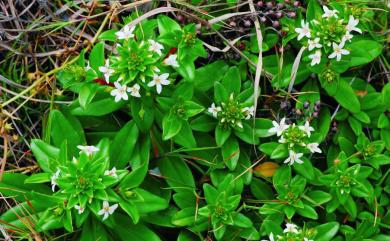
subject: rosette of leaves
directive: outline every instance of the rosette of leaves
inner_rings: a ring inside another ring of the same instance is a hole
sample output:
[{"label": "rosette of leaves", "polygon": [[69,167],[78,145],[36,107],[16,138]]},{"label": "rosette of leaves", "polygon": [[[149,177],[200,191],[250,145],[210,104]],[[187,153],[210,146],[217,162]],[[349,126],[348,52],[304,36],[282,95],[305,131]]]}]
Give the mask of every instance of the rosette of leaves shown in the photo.
[{"label": "rosette of leaves", "polygon": [[[70,116],[68,110],[64,109],[63,112],[54,109],[50,114],[48,126],[50,126],[50,138],[47,142],[40,140],[33,140],[31,144],[32,150],[43,172],[36,174],[24,179],[24,183],[19,183],[19,188],[24,188],[23,193],[16,189],[11,191],[11,195],[22,195],[29,198],[27,202],[22,202],[0,216],[6,227],[15,228],[20,236],[28,235],[28,230],[32,228],[38,232],[43,232],[51,237],[53,229],[65,228],[68,232],[72,232],[76,229],[81,228],[80,240],[95,240],[99,237],[104,240],[108,240],[113,237],[117,240],[127,240],[125,233],[130,233],[141,228],[145,232],[138,237],[156,239],[156,234],[139,221],[149,213],[168,208],[168,200],[140,187],[147,173],[149,160],[150,142],[148,138],[138,138],[138,131],[134,122],[129,122],[123,126],[111,140],[107,138],[101,140],[95,139],[97,144],[92,153],[79,152],[78,146],[85,143],[85,135],[80,123],[77,118]],[[104,202],[117,207],[103,218]],[[37,186],[50,181],[54,192],[48,191]],[[31,224],[27,225],[25,220],[31,219]],[[125,169],[130,163],[131,171]],[[127,225],[123,226],[123,220],[126,220]],[[136,147],[139,152],[132,152]],[[34,188],[28,190],[29,186]]]},{"label": "rosette of leaves", "polygon": [[314,208],[332,200],[332,196],[328,193],[321,190],[313,190],[307,191],[307,182],[305,178],[299,175],[292,176],[290,166],[285,166],[278,169],[273,177],[273,185],[277,193],[277,200],[271,202],[263,205],[260,209],[260,213],[264,215],[271,215],[283,213],[290,221],[296,214],[312,219],[318,219],[318,214]]}]

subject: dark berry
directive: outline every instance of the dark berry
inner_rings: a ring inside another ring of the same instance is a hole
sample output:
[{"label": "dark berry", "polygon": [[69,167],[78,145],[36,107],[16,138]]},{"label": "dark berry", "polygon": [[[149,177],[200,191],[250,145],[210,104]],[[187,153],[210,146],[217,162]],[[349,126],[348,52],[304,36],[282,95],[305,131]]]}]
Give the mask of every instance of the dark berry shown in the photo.
[{"label": "dark berry", "polygon": [[184,22],[185,19],[183,15],[177,15],[177,20],[180,22]]},{"label": "dark berry", "polygon": [[259,1],[258,3],[257,1],[257,6],[259,7],[263,7],[264,6],[264,2],[263,1]]},{"label": "dark berry", "polygon": [[295,112],[297,115],[301,115],[302,113],[303,112],[299,109],[296,109]]},{"label": "dark berry", "polygon": [[282,3],[278,3],[276,7],[279,9],[282,9],[284,6],[284,4]]},{"label": "dark berry", "polygon": [[315,103],[316,106],[320,107],[321,103],[320,99],[319,101],[318,99]]},{"label": "dark berry", "polygon": [[306,110],[307,109],[310,107],[310,104],[307,100],[306,102],[304,102],[303,106]]},{"label": "dark berry", "polygon": [[277,18],[281,18],[283,15],[283,13],[278,11],[278,13],[277,11],[275,15]]},{"label": "dark berry", "polygon": [[301,3],[298,1],[296,1],[292,4],[296,7],[299,7]]},{"label": "dark berry", "polygon": [[252,25],[250,20],[244,20],[244,26],[247,27],[251,27],[251,25]]},{"label": "dark berry", "polygon": [[237,26],[236,22],[232,21],[228,24],[230,25],[228,26],[235,27]]},{"label": "dark berry", "polygon": [[296,13],[294,12],[289,12],[288,15],[290,18],[295,18],[296,17]]},{"label": "dark berry", "polygon": [[274,21],[273,23],[273,27],[276,28],[280,27],[280,25],[279,21]]},{"label": "dark berry", "polygon": [[267,2],[266,5],[267,8],[273,8],[273,3],[271,2]]},{"label": "dark berry", "polygon": [[260,17],[260,21],[263,23],[265,23],[267,21],[266,17]]},{"label": "dark berry", "polygon": [[316,118],[320,115],[319,114],[318,112],[313,112],[313,117]]}]

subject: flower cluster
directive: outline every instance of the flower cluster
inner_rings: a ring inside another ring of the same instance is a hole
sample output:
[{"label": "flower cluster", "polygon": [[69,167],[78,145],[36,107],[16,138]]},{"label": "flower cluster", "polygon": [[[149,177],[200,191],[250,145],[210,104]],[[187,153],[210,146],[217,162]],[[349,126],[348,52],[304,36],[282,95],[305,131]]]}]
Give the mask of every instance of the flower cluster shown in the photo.
[{"label": "flower cluster", "polygon": [[307,38],[306,46],[309,51],[312,51],[309,57],[311,60],[311,66],[318,65],[321,61],[321,57],[324,52],[328,57],[330,59],[336,58],[337,62],[341,60],[342,56],[350,54],[350,51],[344,48],[345,44],[353,38],[352,32],[363,33],[357,26],[360,20],[355,19],[353,15],[350,15],[347,24],[345,19],[339,19],[338,12],[337,10],[331,10],[327,7],[323,6],[324,13],[321,20],[312,20],[310,23],[303,20],[301,22],[301,28],[295,28],[295,31],[298,35],[298,42],[304,38]]},{"label": "flower cluster", "polygon": [[[57,185],[62,185],[58,183],[62,180],[63,185],[60,193],[70,193],[71,190],[77,190],[79,196],[89,196],[89,203],[93,202],[92,201],[91,196],[95,190],[100,189],[104,189],[105,186],[97,185],[98,182],[101,183],[103,179],[99,176],[92,176],[88,174],[83,175],[83,171],[88,172],[87,168],[82,168],[78,171],[76,171],[71,168],[61,168],[64,170],[59,169],[51,176],[51,180],[52,190],[54,192]],[[108,201],[104,200],[102,205],[102,209],[97,212],[98,215],[103,215],[103,221],[107,219],[117,208],[118,204],[109,205]],[[88,156],[88,158],[92,158],[94,154],[100,150],[100,149],[94,146],[84,146],[80,145],[76,147],[80,150],[80,154]],[[104,170],[104,177],[110,177],[115,179],[119,178],[118,177],[115,166],[110,170]],[[83,214],[86,208],[86,203],[80,203],[73,205],[79,215]],[[73,164],[78,164],[79,160],[73,157]],[[72,177],[67,173],[77,173],[77,177]],[[101,188],[96,188],[98,186]]]},{"label": "flower cluster", "polygon": [[275,240],[274,233],[270,233],[269,238],[269,240],[260,240],[263,241],[273,241],[277,240],[284,241],[314,241],[306,237],[304,232],[298,228],[298,226],[292,223],[286,223],[286,227],[283,231],[283,235],[277,235]]},{"label": "flower cluster", "polygon": [[294,123],[290,125],[286,123],[286,119],[282,118],[280,122],[272,121],[273,127],[267,131],[271,134],[276,134],[279,138],[279,143],[286,144],[288,148],[289,152],[289,157],[283,162],[288,164],[292,166],[295,162],[302,165],[303,161],[299,158],[303,157],[302,148],[305,148],[312,153],[322,153],[318,143],[309,143],[309,139],[314,128],[310,126],[309,122],[307,120],[304,125],[298,125],[298,126]]},{"label": "flower cluster", "polygon": [[251,119],[254,115],[254,106],[243,106],[239,101],[235,99],[233,94],[231,94],[227,103],[223,102],[222,101],[221,106],[216,106],[214,102],[208,109],[208,111],[213,117],[218,119],[220,124],[226,129],[231,128],[238,127],[243,129],[242,120],[247,120]]},{"label": "flower cluster", "polygon": [[[169,54],[166,56],[163,54],[164,46],[158,42],[151,39],[147,41],[138,41],[137,37],[134,33],[135,27],[130,28],[127,24],[123,29],[115,33],[119,43],[116,46],[116,54],[105,60],[104,66],[100,66],[98,69],[103,76],[107,84],[113,83],[114,87],[110,94],[115,97],[115,103],[124,100],[128,100],[129,96],[141,98],[141,87],[147,90],[152,87],[156,89],[157,94],[162,93],[162,86],[171,84],[168,73],[161,73],[161,69],[167,70],[167,66],[175,68],[179,67],[176,54]],[[85,69],[87,71],[94,71],[88,64]]]}]

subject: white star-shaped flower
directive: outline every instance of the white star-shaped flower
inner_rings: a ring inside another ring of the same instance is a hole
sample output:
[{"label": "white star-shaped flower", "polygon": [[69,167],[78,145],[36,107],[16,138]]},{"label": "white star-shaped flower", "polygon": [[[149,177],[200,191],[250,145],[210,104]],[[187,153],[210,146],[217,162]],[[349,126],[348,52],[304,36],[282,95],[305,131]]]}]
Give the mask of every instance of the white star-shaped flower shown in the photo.
[{"label": "white star-shaped flower", "polygon": [[320,39],[321,38],[316,38],[313,40],[309,39],[308,42],[308,50],[310,51],[314,49],[315,48],[320,48],[323,46],[319,43]]},{"label": "white star-shaped flower", "polygon": [[90,156],[94,153],[100,150],[98,149],[100,148],[98,148],[94,146],[86,146],[78,145],[77,147],[80,151],[81,152],[79,153],[84,152],[89,156]]},{"label": "white star-shaped flower", "polygon": [[317,143],[310,143],[305,146],[310,150],[311,153],[317,153],[315,152],[319,153],[322,153],[321,149],[318,147],[320,145]]},{"label": "white star-shaped flower", "polygon": [[111,216],[118,207],[118,204],[115,204],[111,206],[109,205],[108,201],[103,201],[103,205],[102,209],[98,211],[98,215],[103,215],[103,221],[107,219],[109,216],[110,214]]},{"label": "white star-shaped flower", "polygon": [[309,23],[305,23],[303,19],[301,22],[301,27],[303,28],[295,28],[295,32],[299,34],[298,35],[297,39],[298,41],[302,39],[304,37],[311,38],[311,35],[309,27]]},{"label": "white star-shaped flower", "polygon": [[170,83],[169,79],[168,81],[169,74],[167,73],[165,73],[161,75],[154,74],[153,79],[153,80],[148,83],[148,86],[151,87],[156,86],[157,93],[160,94],[162,90],[162,85],[169,85]]},{"label": "white star-shaped flower", "polygon": [[327,57],[331,58],[335,58],[336,56],[336,60],[339,61],[341,60],[342,55],[347,55],[351,52],[347,51],[349,50],[343,49],[345,43],[343,42],[342,42],[338,45],[335,43],[332,44],[333,49],[333,53],[332,53]]},{"label": "white star-shaped flower", "polygon": [[308,137],[312,136],[311,135],[311,132],[314,131],[314,128],[310,126],[310,124],[307,120],[304,125],[300,126],[299,125],[299,129],[305,132]]},{"label": "white star-shaped flower", "polygon": [[324,14],[323,13],[322,17],[327,18],[333,17],[338,18],[337,13],[339,12],[336,10],[330,10],[327,6],[323,6]]},{"label": "white star-shaped flower", "polygon": [[78,214],[82,214],[85,210],[85,208],[79,205],[76,205],[74,206],[77,211],[78,209]]},{"label": "white star-shaped flower", "polygon": [[317,50],[316,52],[315,50],[315,53],[308,56],[311,60],[311,66],[313,66],[320,63],[321,61],[321,50]]},{"label": "white star-shaped flower", "polygon": [[60,170],[59,169],[52,175],[51,180],[51,184],[53,193],[55,190],[56,185],[57,187],[57,183],[56,181],[58,178],[60,174]]},{"label": "white star-shaped flower", "polygon": [[139,90],[140,92],[140,86],[138,84],[134,84],[133,86],[128,88],[128,92],[130,92],[130,95],[135,97],[139,97],[137,98],[141,97]]},{"label": "white star-shaped flower", "polygon": [[289,128],[289,125],[285,123],[285,118],[282,118],[280,122],[280,123],[275,122],[277,121],[272,121],[273,127],[268,130],[269,133],[276,133],[278,137],[279,136],[282,135],[283,131]]},{"label": "white star-shaped flower", "polygon": [[275,241],[273,233],[271,232],[269,236],[269,240],[260,240],[263,241]]},{"label": "white star-shaped flower", "polygon": [[347,42],[345,41],[351,42],[351,40],[353,37],[353,36],[350,32],[346,32],[344,36],[342,38],[342,42]]},{"label": "white star-shaped flower", "polygon": [[246,121],[247,120],[248,120],[254,116],[254,106],[249,106],[251,107],[244,107],[242,110],[243,114],[244,113]]},{"label": "white star-shaped flower", "polygon": [[107,176],[115,177],[116,179],[117,175],[116,172],[116,168],[114,167],[110,170],[105,170],[104,175]]},{"label": "white star-shaped flower", "polygon": [[288,163],[288,165],[293,165],[296,161],[296,163],[301,164],[304,162],[300,159],[303,155],[302,153],[296,153],[292,150],[289,150],[289,156],[284,162],[284,163]]},{"label": "white star-shaped flower", "polygon": [[129,25],[125,25],[121,30],[115,33],[115,34],[119,40],[124,39],[126,40],[134,37],[133,31],[135,30],[135,26],[134,26],[130,29]]},{"label": "white star-shaped flower", "polygon": [[163,45],[162,45],[159,43],[153,40],[150,40],[148,41],[150,45],[149,50],[150,51],[156,52],[159,55],[163,54],[162,53],[161,49],[162,50],[164,49]]},{"label": "white star-shaped flower", "polygon": [[111,95],[115,97],[115,102],[119,102],[121,99],[126,100],[128,100],[128,96],[127,93],[128,89],[126,85],[125,84],[123,85],[119,84],[119,82],[114,82],[115,89],[113,89],[110,93]]},{"label": "white star-shaped flower", "polygon": [[221,107],[217,106],[215,106],[215,103],[212,103],[210,107],[208,108],[208,112],[212,114],[214,118],[217,118],[218,112],[220,112],[222,110]]},{"label": "white star-shaped flower", "polygon": [[105,64],[104,66],[100,66],[98,70],[104,74],[104,77],[107,83],[109,83],[109,79],[111,75],[115,73],[114,69],[111,69],[109,65],[109,59],[106,59]]},{"label": "white star-shaped flower", "polygon": [[283,233],[293,233],[298,234],[299,232],[297,228],[298,228],[295,224],[291,223],[286,223],[286,227],[283,231]]},{"label": "white star-shaped flower", "polygon": [[357,28],[356,26],[358,25],[359,21],[358,19],[353,19],[355,18],[351,15],[350,14],[348,24],[346,26],[346,30],[349,32],[355,31],[361,34],[362,33],[361,29]]},{"label": "white star-shaped flower", "polygon": [[171,54],[173,55],[169,55],[168,58],[164,59],[164,61],[163,61],[165,65],[171,66],[174,67],[179,67],[179,65],[177,61],[177,55],[175,54]]}]

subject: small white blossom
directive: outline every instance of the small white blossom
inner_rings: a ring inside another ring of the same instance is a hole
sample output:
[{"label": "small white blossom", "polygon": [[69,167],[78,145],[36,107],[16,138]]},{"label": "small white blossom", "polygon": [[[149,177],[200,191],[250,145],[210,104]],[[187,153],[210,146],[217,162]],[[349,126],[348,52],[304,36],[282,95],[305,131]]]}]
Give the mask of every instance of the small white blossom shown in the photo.
[{"label": "small white blossom", "polygon": [[310,137],[311,136],[311,132],[314,131],[314,128],[310,126],[310,124],[307,120],[303,126],[299,126],[299,130],[300,129],[305,132],[308,137]]},{"label": "small white blossom", "polygon": [[275,122],[277,121],[272,121],[272,123],[274,127],[270,128],[268,132],[271,133],[276,133],[278,137],[279,136],[282,135],[283,131],[289,128],[289,125],[285,123],[285,118],[282,118],[280,122],[280,123]]},{"label": "small white blossom", "polygon": [[310,143],[305,146],[310,150],[311,153],[316,153],[314,152],[320,153],[322,152],[320,148],[318,146],[320,145],[317,143]]},{"label": "small white blossom", "polygon": [[179,67],[179,65],[177,61],[177,55],[175,54],[171,54],[173,55],[169,55],[168,58],[164,59],[163,63],[164,61],[164,65],[165,64],[169,66],[175,67]]},{"label": "small white blossom", "polygon": [[283,231],[283,233],[293,233],[297,234],[299,233],[298,228],[295,224],[291,223],[286,223],[286,227]]},{"label": "small white blossom", "polygon": [[214,118],[217,118],[218,112],[220,112],[222,110],[221,107],[217,106],[215,106],[215,103],[211,103],[213,104],[208,108],[208,112],[212,114]]},{"label": "small white blossom", "polygon": [[304,37],[311,38],[311,35],[309,27],[309,23],[305,23],[303,19],[301,22],[301,27],[303,28],[295,28],[295,32],[299,34],[298,35],[297,39],[298,41],[302,39]]},{"label": "small white blossom", "polygon": [[260,240],[263,241],[275,241],[273,233],[271,232],[269,236],[269,240]]},{"label": "small white blossom", "polygon": [[135,30],[135,26],[134,26],[130,29],[129,25],[125,25],[122,30],[119,31],[114,34],[116,35],[118,39],[126,39],[126,40],[130,38],[133,38],[134,36],[133,31]]},{"label": "small white blossom", "polygon": [[305,241],[314,241],[310,239],[310,240],[308,238],[304,237],[304,241]]},{"label": "small white blossom", "polygon": [[76,205],[74,206],[77,211],[78,209],[78,214],[82,214],[85,210],[85,208],[79,205]]},{"label": "small white blossom", "polygon": [[159,43],[153,40],[150,40],[148,41],[150,45],[149,50],[150,51],[156,52],[159,56],[160,55],[163,53],[160,51],[164,49],[163,45],[162,45]]},{"label": "small white blossom", "polygon": [[324,6],[323,5],[324,15],[323,13],[322,17],[327,18],[333,17],[338,18],[337,13],[339,12],[336,10],[330,10],[328,7]]},{"label": "small white blossom", "polygon": [[249,106],[251,107],[244,107],[242,110],[243,114],[244,113],[246,121],[247,120],[248,120],[254,116],[254,106]]},{"label": "small white blossom", "polygon": [[284,144],[282,143],[286,143],[286,139],[282,136],[281,136],[278,141],[278,142]]},{"label": "small white blossom", "polygon": [[122,85],[118,82],[114,82],[115,89],[113,89],[110,93],[111,95],[115,97],[115,102],[119,102],[121,99],[126,100],[128,100],[128,96],[127,93],[128,89],[126,85]]},{"label": "small white blossom", "polygon": [[132,85],[134,86],[128,88],[127,91],[130,92],[130,95],[136,97],[141,97],[140,92],[139,94],[140,88],[141,87],[137,84]]},{"label": "small white blossom", "polygon": [[104,215],[103,217],[103,221],[107,219],[110,214],[111,216],[118,207],[118,204],[115,204],[111,206],[109,205],[108,201],[103,201],[103,205],[102,209],[98,211],[98,215]]},{"label": "small white blossom", "polygon": [[158,67],[154,66],[153,69],[154,72],[159,73],[160,71],[160,69]]},{"label": "small white blossom", "polygon": [[301,153],[296,153],[292,150],[289,150],[289,156],[284,162],[284,163],[288,163],[288,165],[293,165],[296,161],[296,163],[301,164],[303,163],[303,161],[299,159],[304,155]]},{"label": "small white blossom", "polygon": [[56,185],[57,187],[57,182],[56,182],[60,174],[60,170],[58,169],[53,175],[51,178],[51,184],[53,193],[55,190]]},{"label": "small white blossom", "polygon": [[116,172],[116,168],[114,167],[110,170],[106,170],[104,173],[105,176],[109,176],[114,177],[116,178],[117,176]]},{"label": "small white blossom", "polygon": [[317,50],[315,53],[308,56],[311,60],[311,66],[313,66],[320,63],[321,61],[321,50]]},{"label": "small white blossom", "polygon": [[110,68],[109,63],[109,59],[106,59],[105,64],[104,66],[100,66],[98,70],[104,74],[104,77],[107,83],[109,83],[109,79],[112,74],[114,74],[115,71],[114,70]]},{"label": "small white blossom", "polygon": [[160,94],[162,90],[162,85],[169,85],[170,83],[169,79],[168,81],[169,74],[167,73],[165,73],[161,75],[154,74],[153,79],[152,81],[148,83],[148,86],[151,87],[156,86],[157,93]]},{"label": "small white blossom", "polygon": [[323,46],[319,43],[320,39],[321,38],[316,38],[313,40],[309,39],[308,42],[308,50],[310,51],[314,49],[315,48],[320,48]]},{"label": "small white blossom", "polygon": [[346,32],[346,34],[342,37],[342,41],[340,42],[346,42],[347,41],[351,42],[351,40],[353,37],[353,36],[350,32]]},{"label": "small white blossom", "polygon": [[100,148],[98,148],[94,146],[85,146],[79,145],[76,147],[80,150],[80,154],[81,152],[85,152],[87,155],[91,156],[94,153],[100,150],[98,149]]},{"label": "small white blossom", "polygon": [[340,61],[342,56],[343,55],[347,55],[351,52],[347,51],[349,50],[343,49],[345,43],[343,42],[342,42],[338,45],[335,43],[332,44],[333,48],[333,53],[332,53],[327,57],[331,58],[335,58],[336,56],[337,61]]},{"label": "small white blossom", "polygon": [[346,26],[346,30],[349,32],[355,31],[361,34],[362,33],[361,29],[357,28],[356,26],[358,25],[359,21],[358,19],[353,19],[355,18],[351,15],[350,14],[348,24]]}]

